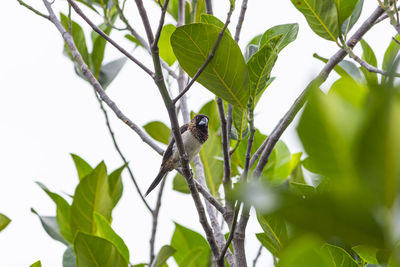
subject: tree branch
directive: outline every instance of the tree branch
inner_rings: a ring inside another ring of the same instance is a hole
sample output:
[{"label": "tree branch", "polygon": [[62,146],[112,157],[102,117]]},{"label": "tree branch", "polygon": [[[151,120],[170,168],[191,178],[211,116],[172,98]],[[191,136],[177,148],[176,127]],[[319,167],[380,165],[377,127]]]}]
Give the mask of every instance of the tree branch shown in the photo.
[{"label": "tree branch", "polygon": [[240,34],[243,22],[244,22],[245,15],[247,8],[247,4],[248,0],[243,0],[242,3],[241,10],[238,21],[236,28],[235,36],[235,40],[238,44],[239,40]]},{"label": "tree branch", "polygon": [[106,34],[99,28],[88,18],[74,1],[75,0],[67,0],[73,8],[77,14],[81,16],[89,25],[91,28],[106,40],[116,48],[123,54],[132,61],[136,64],[152,77],[154,77],[154,73],[127,51],[119,45]]},{"label": "tree branch", "polygon": [[230,22],[230,19],[234,9],[234,5],[231,5],[227,17],[226,21],[224,25],[224,26],[220,32],[212,50],[203,64],[198,70],[191,80],[187,85],[184,90],[182,90],[179,94],[173,101],[174,104],[188,91],[201,74],[202,73],[213,58],[217,49]]},{"label": "tree branch", "polygon": [[47,0],[43,0],[44,3],[49,13],[49,19],[56,27],[61,34],[70,49],[74,59],[82,73],[86,77],[89,82],[95,89],[99,95],[102,100],[111,108],[118,118],[126,124],[140,136],[142,140],[146,143],[162,156],[164,151],[156,144],[152,140],[149,136],[145,133],[134,123],[130,119],[126,117],[118,107],[108,96],[100,84],[91,72],[78,51],[71,35],[64,28],[61,23],[57,18],[50,4]]},{"label": "tree branch", "polygon": [[256,256],[253,261],[253,267],[256,267],[257,262],[261,254],[263,246],[261,244],[260,246],[256,255]]},{"label": "tree branch", "polygon": [[21,0],[17,0],[19,3],[21,5],[38,15],[46,19],[50,20],[49,16],[42,13],[31,6],[27,4],[23,1]]}]

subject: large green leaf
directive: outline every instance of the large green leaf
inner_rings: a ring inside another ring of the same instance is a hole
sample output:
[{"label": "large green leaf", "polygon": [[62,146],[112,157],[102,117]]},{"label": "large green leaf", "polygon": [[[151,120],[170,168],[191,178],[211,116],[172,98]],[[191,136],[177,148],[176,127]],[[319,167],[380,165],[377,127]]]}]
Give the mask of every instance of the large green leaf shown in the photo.
[{"label": "large green leaf", "polygon": [[286,243],[288,239],[288,234],[287,230],[286,223],[279,215],[263,215],[257,212],[257,217],[258,221],[262,228],[264,232],[263,234],[257,234],[257,237],[266,249],[268,249],[274,256],[278,256],[279,253]]},{"label": "large green leaf", "polygon": [[363,6],[364,0],[358,0],[358,2],[355,8],[349,18],[346,19],[341,25],[341,33],[347,35],[347,34],[352,28],[359,18],[360,17]]},{"label": "large green leaf", "polygon": [[107,63],[107,64],[102,65],[98,79],[99,83],[102,85],[103,89],[106,89],[119,73],[120,72],[127,61],[127,57],[124,57],[117,59]]},{"label": "large green leaf", "polygon": [[173,247],[168,245],[164,245],[160,250],[155,260],[154,267],[163,267],[169,257],[171,257],[176,251]]},{"label": "large green leaf", "polygon": [[[210,91],[232,104],[241,108],[246,108],[249,97],[249,84],[248,73],[245,61],[238,45],[229,34],[225,33],[219,45],[214,57],[199,77],[197,81],[206,87]],[[210,24],[197,23],[178,27],[171,37],[171,43],[175,54],[182,68],[192,77],[205,62],[212,50],[221,30],[222,29]]]},{"label": "large green leaf", "polygon": [[286,46],[290,43],[294,41],[297,37],[299,27],[297,23],[292,23],[294,24],[284,24],[275,26],[267,30],[262,36],[260,42],[260,46],[264,46],[262,45],[267,44],[273,38],[277,36],[281,36],[276,44],[276,49],[278,52],[280,51]]},{"label": "large green leaf", "polygon": [[[90,59],[89,54],[86,43],[84,32],[80,25],[74,21],[72,19],[72,23],[71,32],[74,42],[76,45],[78,50],[86,64],[90,67]],[[69,21],[67,16],[62,13],[60,13],[61,22],[64,28],[68,31],[69,27]],[[68,46],[65,44],[64,48],[65,50],[68,54],[71,60],[73,60],[72,55],[70,51]]]},{"label": "large green leaf", "polygon": [[169,66],[173,65],[173,64],[176,60],[175,53],[174,55],[170,41],[170,39],[172,34],[175,30],[176,28],[175,26],[171,24],[166,24],[162,29],[159,41],[158,43],[160,56]]},{"label": "large green leaf", "polygon": [[80,180],[87,175],[93,171],[93,169],[87,162],[77,155],[71,153],[71,156],[73,160],[78,173],[79,180]]},{"label": "large green leaf", "polygon": [[375,248],[362,245],[357,245],[359,246],[352,247],[352,248],[365,262],[373,264],[379,265],[379,263],[377,259],[377,254],[379,250]]},{"label": "large green leaf", "polygon": [[71,229],[73,237],[79,231],[90,233],[95,232],[95,224],[93,218],[93,214],[95,211],[103,215],[108,220],[110,220],[113,207],[113,200],[109,194],[109,183],[105,164],[102,161],[95,169],[80,182],[75,191],[74,198],[71,208]]},{"label": "large green leaf", "polygon": [[164,144],[168,145],[170,136],[171,134],[171,130],[163,123],[159,121],[152,121],[143,126],[143,127],[148,134],[154,139]]},{"label": "large green leaf", "polygon": [[7,226],[11,221],[8,217],[3,214],[0,213],[0,232],[6,228]]},{"label": "large green leaf", "polygon": [[76,256],[77,262],[77,266],[82,267],[127,267],[128,263],[120,253],[116,247],[109,241],[103,238],[79,232],[78,231],[74,243],[74,248]]},{"label": "large green leaf", "polygon": [[337,39],[340,33],[338,22],[338,18],[336,6],[333,0],[291,0],[292,2],[299,11],[303,13],[309,25],[314,32],[323,38],[332,41],[336,42]]},{"label": "large green leaf", "polygon": [[120,236],[112,229],[110,224],[105,217],[95,211],[94,214],[94,219],[96,227],[96,231],[95,232],[96,236],[103,238],[107,240],[113,244],[124,258],[126,262],[129,262],[129,251],[126,245]]},{"label": "large green leaf", "polygon": [[173,256],[179,267],[180,266],[196,266],[201,267],[208,266],[208,262],[210,254],[210,248],[207,242],[203,236],[196,232],[175,223],[175,230],[171,242],[171,246],[177,250]]},{"label": "large green leaf", "polygon": [[[224,27],[224,23],[216,17],[212,15],[208,14],[201,14],[200,17],[200,22],[203,23],[211,24],[216,26],[222,29]],[[230,36],[231,34],[228,28],[227,27],[226,31]]]},{"label": "large green leaf", "polygon": [[359,0],[334,0],[335,3],[337,8],[338,20],[338,25],[341,26],[347,18],[349,18],[353,12]]},{"label": "large green leaf", "polygon": [[64,244],[68,246],[69,245],[68,243],[61,234],[61,233],[58,226],[56,217],[54,216],[41,216],[32,208],[31,207],[31,212],[37,215],[40,220],[43,227],[49,236],[53,238],[55,240],[59,241]]},{"label": "large green leaf", "polygon": [[339,247],[329,244],[325,244],[322,246],[322,250],[324,250],[328,253],[335,264],[335,266],[352,267],[359,267],[359,266],[355,260],[343,249]]},{"label": "large green leaf", "polygon": [[119,201],[121,197],[123,192],[123,188],[122,179],[121,175],[127,164],[126,164],[112,172],[109,176],[108,181],[109,179],[109,194],[111,198],[113,201],[113,207],[115,207]]},{"label": "large green leaf", "polygon": [[[330,96],[335,96],[344,100],[349,104],[357,108],[360,108],[364,106],[366,102],[368,94],[368,89],[364,86],[360,85],[351,78],[344,77],[337,80],[331,87],[328,94]],[[348,89],[351,88],[351,90]]]},{"label": "large green leaf", "polygon": [[65,251],[63,255],[63,267],[76,267],[76,259],[73,247],[71,246],[69,246]]},{"label": "large green leaf", "polygon": [[73,237],[71,233],[70,222],[70,206],[68,202],[63,198],[59,195],[50,191],[46,186],[38,182],[37,183],[55,203],[57,208],[57,222],[61,235],[70,243],[74,242],[73,241]]},{"label": "large green leaf", "polygon": [[[366,62],[375,67],[377,67],[377,60],[373,50],[372,49],[364,39],[360,40],[360,41],[363,51],[362,59]],[[364,68],[360,68],[363,73],[366,79],[369,83],[376,84],[378,83],[378,78],[376,73],[370,72]]]},{"label": "large green leaf", "polygon": [[[282,34],[278,36],[274,37],[265,43],[264,46],[250,58],[247,63],[248,68],[249,72],[250,84],[250,96],[255,100],[257,93],[263,91],[266,86],[268,81],[270,77],[270,74],[278,56],[278,44],[283,37]],[[255,102],[253,100],[253,107],[255,106]]]}]

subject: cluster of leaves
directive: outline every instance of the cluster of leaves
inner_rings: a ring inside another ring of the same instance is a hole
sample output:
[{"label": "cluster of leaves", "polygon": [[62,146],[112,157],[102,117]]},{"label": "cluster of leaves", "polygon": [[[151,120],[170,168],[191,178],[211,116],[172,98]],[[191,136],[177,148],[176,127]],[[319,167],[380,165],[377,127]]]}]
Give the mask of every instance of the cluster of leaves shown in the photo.
[{"label": "cluster of leaves", "polygon": [[[268,194],[279,203],[268,212],[258,211],[257,218],[264,232],[257,234],[257,238],[272,254],[280,259],[277,266],[291,266],[295,264],[302,266],[363,266],[367,264],[398,266],[400,257],[398,227],[396,220],[399,214],[400,180],[400,128],[398,124],[400,117],[400,87],[393,85],[393,77],[379,77],[375,74],[358,69],[352,62],[344,61],[334,69],[341,76],[330,88],[328,94],[324,94],[320,89],[314,88],[297,128],[300,139],[308,156],[294,170],[288,182],[272,193],[270,189],[261,193]],[[392,70],[399,63],[397,58],[399,47],[393,40],[385,53],[382,65]],[[376,56],[364,39],[361,43],[363,50],[363,58],[372,65],[377,66]],[[314,186],[306,183],[304,177],[308,175],[314,178]]]}]

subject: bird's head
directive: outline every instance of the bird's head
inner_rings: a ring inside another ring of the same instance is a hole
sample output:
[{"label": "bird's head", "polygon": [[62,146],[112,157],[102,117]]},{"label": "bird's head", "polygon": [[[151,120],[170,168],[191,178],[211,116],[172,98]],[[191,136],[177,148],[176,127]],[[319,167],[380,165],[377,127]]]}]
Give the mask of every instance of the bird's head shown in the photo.
[{"label": "bird's head", "polygon": [[192,121],[196,126],[197,127],[204,129],[208,129],[208,125],[209,119],[206,115],[200,114],[199,114],[195,116]]}]

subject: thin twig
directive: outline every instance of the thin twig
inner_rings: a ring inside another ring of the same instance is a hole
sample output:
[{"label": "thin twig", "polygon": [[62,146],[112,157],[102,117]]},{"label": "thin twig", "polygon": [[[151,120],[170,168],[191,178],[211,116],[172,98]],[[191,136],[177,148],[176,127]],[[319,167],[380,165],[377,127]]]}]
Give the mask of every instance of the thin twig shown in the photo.
[{"label": "thin twig", "polygon": [[216,198],[212,196],[208,190],[201,184],[197,181],[195,181],[196,187],[197,185],[198,190],[208,202],[214,206],[221,214],[224,214],[225,212],[225,208],[220,204]]},{"label": "thin twig", "polygon": [[165,16],[167,9],[167,5],[168,7],[169,0],[165,0],[165,2],[163,6],[161,8],[161,14],[159,22],[159,25],[157,29],[153,43],[152,42],[151,46],[155,46],[158,45],[159,37],[160,39],[162,29],[164,24]]},{"label": "thin twig", "polygon": [[116,48],[123,54],[132,61],[136,64],[152,77],[154,77],[154,73],[141,62],[132,55],[118,44],[106,34],[99,28],[88,18],[74,1],[75,0],[67,0],[71,5],[74,9],[76,13],[80,15],[91,27],[91,28],[111,44]]},{"label": "thin twig", "polygon": [[157,197],[156,205],[152,214],[152,229],[150,241],[150,261],[148,266],[152,266],[155,256],[154,250],[155,240],[157,230],[159,213],[161,206],[161,202],[164,189],[165,185],[166,179],[163,179],[161,183]]},{"label": "thin twig", "polygon": [[116,140],[114,132],[111,126],[109,118],[108,113],[103,104],[102,101],[96,92],[97,91],[94,91],[96,98],[98,101],[101,109],[104,115],[107,127],[113,142],[114,146],[116,150],[120,156],[127,169],[133,183],[141,199],[150,213],[153,213],[153,211],[147,202],[142,193],[130,167],[128,162],[122,152]]},{"label": "thin twig", "polygon": [[50,19],[49,16],[42,13],[31,6],[27,4],[24,1],[20,0],[16,0],[20,3],[19,4],[25,7],[33,12],[38,15],[44,18],[49,20]]},{"label": "thin twig", "polygon": [[201,67],[198,70],[191,80],[187,85],[184,90],[182,90],[179,94],[173,101],[174,104],[187,92],[202,73],[211,61],[215,55],[215,53],[222,39],[227,27],[230,22],[230,19],[234,9],[234,5],[231,5],[227,17],[226,21],[224,26],[220,32],[212,50]]},{"label": "thin twig", "polygon": [[261,254],[263,246],[261,244],[260,246],[256,255],[256,256],[253,261],[253,267],[256,267],[257,262]]},{"label": "thin twig", "polygon": [[240,34],[243,22],[244,22],[245,15],[247,8],[247,4],[248,0],[243,0],[242,3],[241,10],[238,21],[236,28],[235,36],[235,40],[237,43],[239,42]]},{"label": "thin twig", "polygon": [[49,13],[49,20],[55,25],[70,49],[72,54],[75,61],[78,65],[80,70],[97,92],[102,100],[111,108],[118,118],[126,124],[140,136],[143,141],[151,147],[158,153],[162,155],[164,151],[156,144],[153,141],[148,135],[141,130],[141,128],[134,123],[127,117],[126,117],[118,107],[108,96],[100,84],[91,72],[77,49],[72,37],[64,28],[61,23],[57,18],[49,2],[45,0],[43,1]]}]

